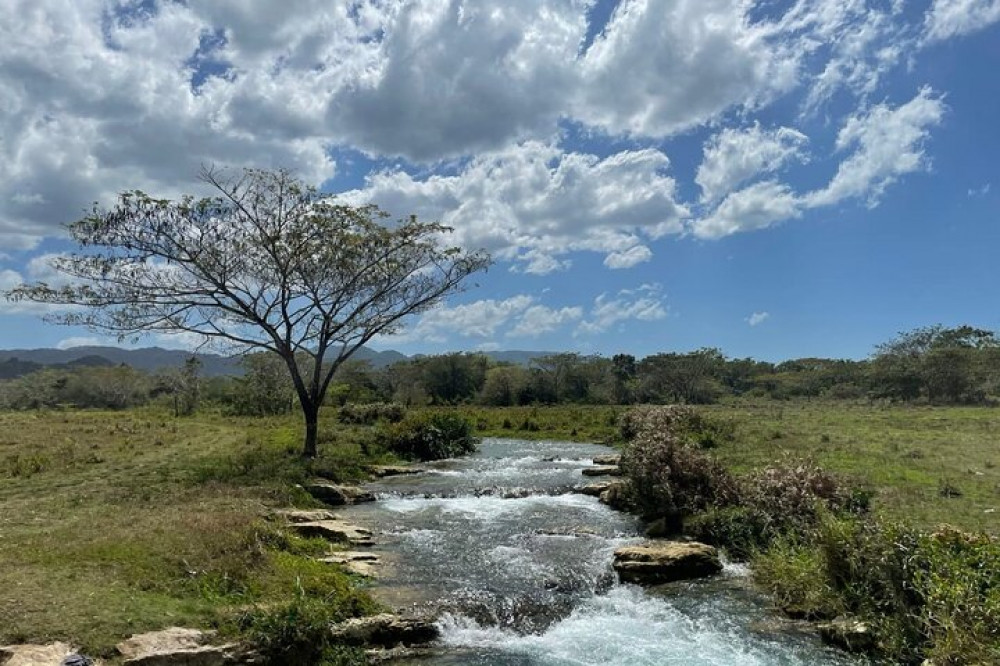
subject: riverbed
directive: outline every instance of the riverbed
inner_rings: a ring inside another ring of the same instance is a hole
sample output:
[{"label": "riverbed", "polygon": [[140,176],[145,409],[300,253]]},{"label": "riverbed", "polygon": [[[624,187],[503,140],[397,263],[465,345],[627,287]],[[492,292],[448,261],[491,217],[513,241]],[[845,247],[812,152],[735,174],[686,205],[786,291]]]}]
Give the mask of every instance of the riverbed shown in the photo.
[{"label": "riverbed", "polygon": [[579,443],[485,439],[474,456],[432,464],[421,474],[387,478],[369,485],[379,501],[348,508],[344,517],[373,530],[383,563],[374,593],[390,606],[438,616],[442,634],[439,649],[423,656],[395,663],[426,666],[633,666],[657,665],[782,666],[843,665],[860,663],[822,644],[814,634],[789,628],[748,585],[744,568],[728,564],[721,575],[706,580],[672,584],[648,589],[618,583],[611,566],[612,554],[620,546],[641,541],[641,524],[632,516],[612,510],[593,497],[572,492],[573,488],[595,480],[581,474],[595,456],[612,452],[607,447]]}]

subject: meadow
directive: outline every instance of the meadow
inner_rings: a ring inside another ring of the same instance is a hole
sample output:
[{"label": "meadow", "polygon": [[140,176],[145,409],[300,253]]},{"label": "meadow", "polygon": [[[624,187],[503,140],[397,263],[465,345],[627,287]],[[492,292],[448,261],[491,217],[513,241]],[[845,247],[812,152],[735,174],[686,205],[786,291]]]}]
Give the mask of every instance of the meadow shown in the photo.
[{"label": "meadow", "polygon": [[[294,537],[268,515],[276,507],[315,505],[295,484],[318,475],[346,482],[364,478],[366,465],[393,459],[381,450],[370,427],[341,425],[330,408],[323,416],[319,458],[307,462],[299,457],[301,429],[296,415],[260,419],[232,418],[209,412],[178,418],[153,407],[123,411],[54,410],[0,413],[0,643],[68,639],[94,654],[109,654],[114,643],[131,633],[173,625],[212,627],[236,633],[298,617],[295,604],[323,604],[322,622],[375,610],[361,581],[310,559],[328,545]],[[714,454],[737,471],[749,471],[781,460],[806,458],[874,490],[873,511],[930,528],[945,522],[969,530],[998,531],[1000,500],[1000,410],[986,407],[909,407],[840,402],[734,402],[699,409],[731,426],[715,443]],[[620,406],[559,406],[504,408],[455,407],[429,409],[461,412],[474,423],[477,435],[617,443]]]}]

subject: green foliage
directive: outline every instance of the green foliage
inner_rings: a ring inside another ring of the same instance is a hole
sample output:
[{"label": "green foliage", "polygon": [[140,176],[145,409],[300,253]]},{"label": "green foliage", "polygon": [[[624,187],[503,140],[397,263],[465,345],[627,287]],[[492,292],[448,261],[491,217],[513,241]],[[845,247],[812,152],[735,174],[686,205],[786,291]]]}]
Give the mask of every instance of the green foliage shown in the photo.
[{"label": "green foliage", "polygon": [[385,429],[383,439],[386,447],[401,457],[425,461],[456,457],[476,451],[477,441],[472,434],[472,421],[454,413],[432,412],[412,415],[402,421]]},{"label": "green foliage", "polygon": [[902,524],[836,519],[826,520],[814,541],[781,538],[753,561],[755,579],[775,596],[782,608],[805,617],[828,617],[844,614],[864,620],[875,634],[878,656],[896,663],[919,664],[925,659],[947,666],[976,663],[997,663],[1000,651],[1000,543],[985,534],[969,534],[948,527],[928,534]]},{"label": "green foliage", "polygon": [[283,359],[275,353],[261,352],[244,356],[241,362],[244,371],[244,375],[233,380],[231,389],[226,399],[226,412],[231,415],[260,417],[281,415],[291,412],[295,401],[295,393],[287,366]]},{"label": "green foliage", "polygon": [[373,425],[380,421],[386,421],[392,423],[397,423],[406,417],[406,407],[396,403],[379,403],[357,404],[349,403],[344,405],[339,409],[337,418],[339,422],[346,424]]}]

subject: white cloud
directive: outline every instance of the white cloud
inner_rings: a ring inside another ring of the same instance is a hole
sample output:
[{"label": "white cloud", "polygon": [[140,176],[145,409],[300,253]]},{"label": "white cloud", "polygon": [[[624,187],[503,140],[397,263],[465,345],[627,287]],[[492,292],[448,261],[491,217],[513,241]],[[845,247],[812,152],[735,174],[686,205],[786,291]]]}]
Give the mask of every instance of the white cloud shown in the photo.
[{"label": "white cloud", "polygon": [[796,51],[784,47],[776,37],[773,25],[749,20],[750,4],[741,0],[622,0],[607,26],[586,52],[582,62],[582,77],[573,113],[577,118],[610,132],[652,136],[667,135],[702,124],[732,107],[755,107],[792,88],[797,81],[798,67]]},{"label": "white cloud", "polygon": [[755,327],[767,320],[770,316],[769,312],[763,311],[765,312],[755,312],[745,318],[750,327]]},{"label": "white cloud", "polygon": [[923,145],[929,134],[929,128],[939,124],[944,116],[945,106],[940,96],[926,86],[910,101],[894,109],[883,102],[868,111],[851,117],[838,133],[836,144],[838,152],[854,147],[854,152],[840,164],[837,173],[824,189],[809,194],[806,198],[809,206],[830,205],[851,197],[867,197],[870,206],[876,204],[885,189],[901,176],[927,167]]},{"label": "white cloud", "polygon": [[438,219],[456,229],[454,240],[467,247],[484,247],[500,258],[515,261],[527,272],[542,274],[566,267],[559,257],[573,251],[593,251],[617,256],[607,262],[623,266],[642,260],[648,249],[636,249],[642,235],[651,237],[680,232],[687,209],[675,200],[676,181],[664,174],[670,162],[662,152],[652,149],[625,151],[603,158],[588,154],[567,152],[541,142],[529,142],[475,158],[454,176],[433,175],[420,179],[398,170],[371,175],[364,189],[343,194],[343,199],[356,202],[371,201],[396,214],[416,213],[423,219]]},{"label": "white cloud", "polygon": [[75,347],[96,346],[102,346],[116,343],[110,342],[98,337],[88,336],[78,336],[63,339],[56,344],[56,348],[61,350],[70,349]]},{"label": "white cloud", "polygon": [[966,194],[970,197],[983,196],[987,195],[990,191],[991,187],[991,183],[987,183],[982,186],[978,188],[969,188]]},{"label": "white cloud", "polygon": [[757,122],[753,126],[743,129],[727,128],[710,138],[703,147],[704,156],[695,179],[702,190],[702,201],[715,201],[732,192],[737,186],[761,174],[774,172],[791,160],[804,160],[804,150],[809,139],[799,131],[786,127],[782,127],[763,131]]},{"label": "white cloud", "polygon": [[1000,0],[934,0],[933,5],[926,14],[924,39],[930,42],[943,40],[981,30],[1000,20]]},{"label": "white cloud", "polygon": [[637,245],[623,252],[614,252],[607,255],[604,260],[604,265],[612,269],[621,269],[630,268],[634,266],[647,261],[652,258],[653,254],[649,248],[643,245]]},{"label": "white cloud", "polygon": [[662,300],[659,288],[651,285],[644,285],[639,290],[621,290],[614,298],[602,293],[597,297],[586,319],[578,325],[575,335],[593,334],[605,331],[615,324],[631,320],[647,322],[664,319],[667,315],[667,309]]},{"label": "white cloud", "polygon": [[709,239],[721,238],[736,233],[767,228],[785,220],[801,216],[802,203],[787,185],[774,181],[767,181],[752,185],[728,195],[710,215],[692,223],[692,230],[697,237]]},{"label": "white cloud", "polygon": [[503,300],[487,299],[451,306],[440,306],[423,314],[417,322],[399,334],[386,337],[388,341],[417,341],[441,343],[453,336],[464,337],[492,338],[498,330],[526,311],[534,302],[534,297],[527,295],[517,295]]},{"label": "white cloud", "polygon": [[578,306],[558,308],[551,308],[541,305],[533,305],[522,314],[516,326],[507,333],[509,337],[535,337],[555,330],[566,323],[578,320],[583,316],[583,309]]}]

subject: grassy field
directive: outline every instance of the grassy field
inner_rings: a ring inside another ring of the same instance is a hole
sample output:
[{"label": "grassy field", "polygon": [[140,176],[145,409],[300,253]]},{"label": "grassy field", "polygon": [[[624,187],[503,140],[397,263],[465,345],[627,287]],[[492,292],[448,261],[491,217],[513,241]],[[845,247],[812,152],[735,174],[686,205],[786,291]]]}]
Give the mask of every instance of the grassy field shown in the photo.
[{"label": "grassy field", "polygon": [[[905,517],[924,527],[946,522],[968,529],[1000,531],[1000,409],[985,407],[876,406],[841,402],[761,402],[723,404],[701,408],[706,414],[735,423],[735,438],[721,443],[714,453],[737,471],[746,471],[787,459],[808,459],[871,487],[876,493],[875,510],[890,517]],[[612,443],[616,437],[615,419],[624,409],[599,406],[490,408],[460,408],[478,423],[480,435],[567,439]]]},{"label": "grassy field", "polygon": [[[372,610],[357,582],[333,567],[319,567],[309,558],[328,546],[292,537],[267,518],[270,508],[314,504],[293,485],[316,473],[346,481],[363,477],[365,464],[384,461],[367,428],[342,426],[327,413],[322,428],[321,457],[307,466],[298,456],[300,429],[297,418],[232,419],[210,414],[178,419],[153,409],[124,412],[65,411],[0,413],[0,643],[66,639],[96,654],[106,654],[119,639],[132,633],[172,625],[228,627],[245,607],[280,607],[306,595],[343,616]],[[808,458],[876,490],[875,511],[930,526],[945,522],[966,528],[1000,532],[1000,526],[1000,426],[1000,410],[985,408],[886,407],[819,402],[730,404],[704,408],[709,415],[734,422],[735,437],[719,444],[714,453],[738,470],[749,470],[787,458]],[[474,421],[479,435],[614,443],[622,408],[565,406],[494,409],[456,407]]]},{"label": "grassy field", "polygon": [[279,607],[307,597],[328,603],[334,614],[350,615],[372,607],[354,581],[334,567],[315,564],[309,556],[327,551],[327,544],[294,537],[266,518],[271,507],[312,505],[312,500],[292,485],[317,470],[342,479],[359,478],[368,459],[360,449],[358,432],[328,424],[325,430],[339,435],[324,442],[324,455],[308,470],[298,456],[300,430],[293,419],[243,421],[206,416],[178,420],[156,411],[94,412],[0,413],[0,644],[65,639],[94,654],[106,655],[117,641],[131,633],[173,625],[226,627],[248,607]]}]

